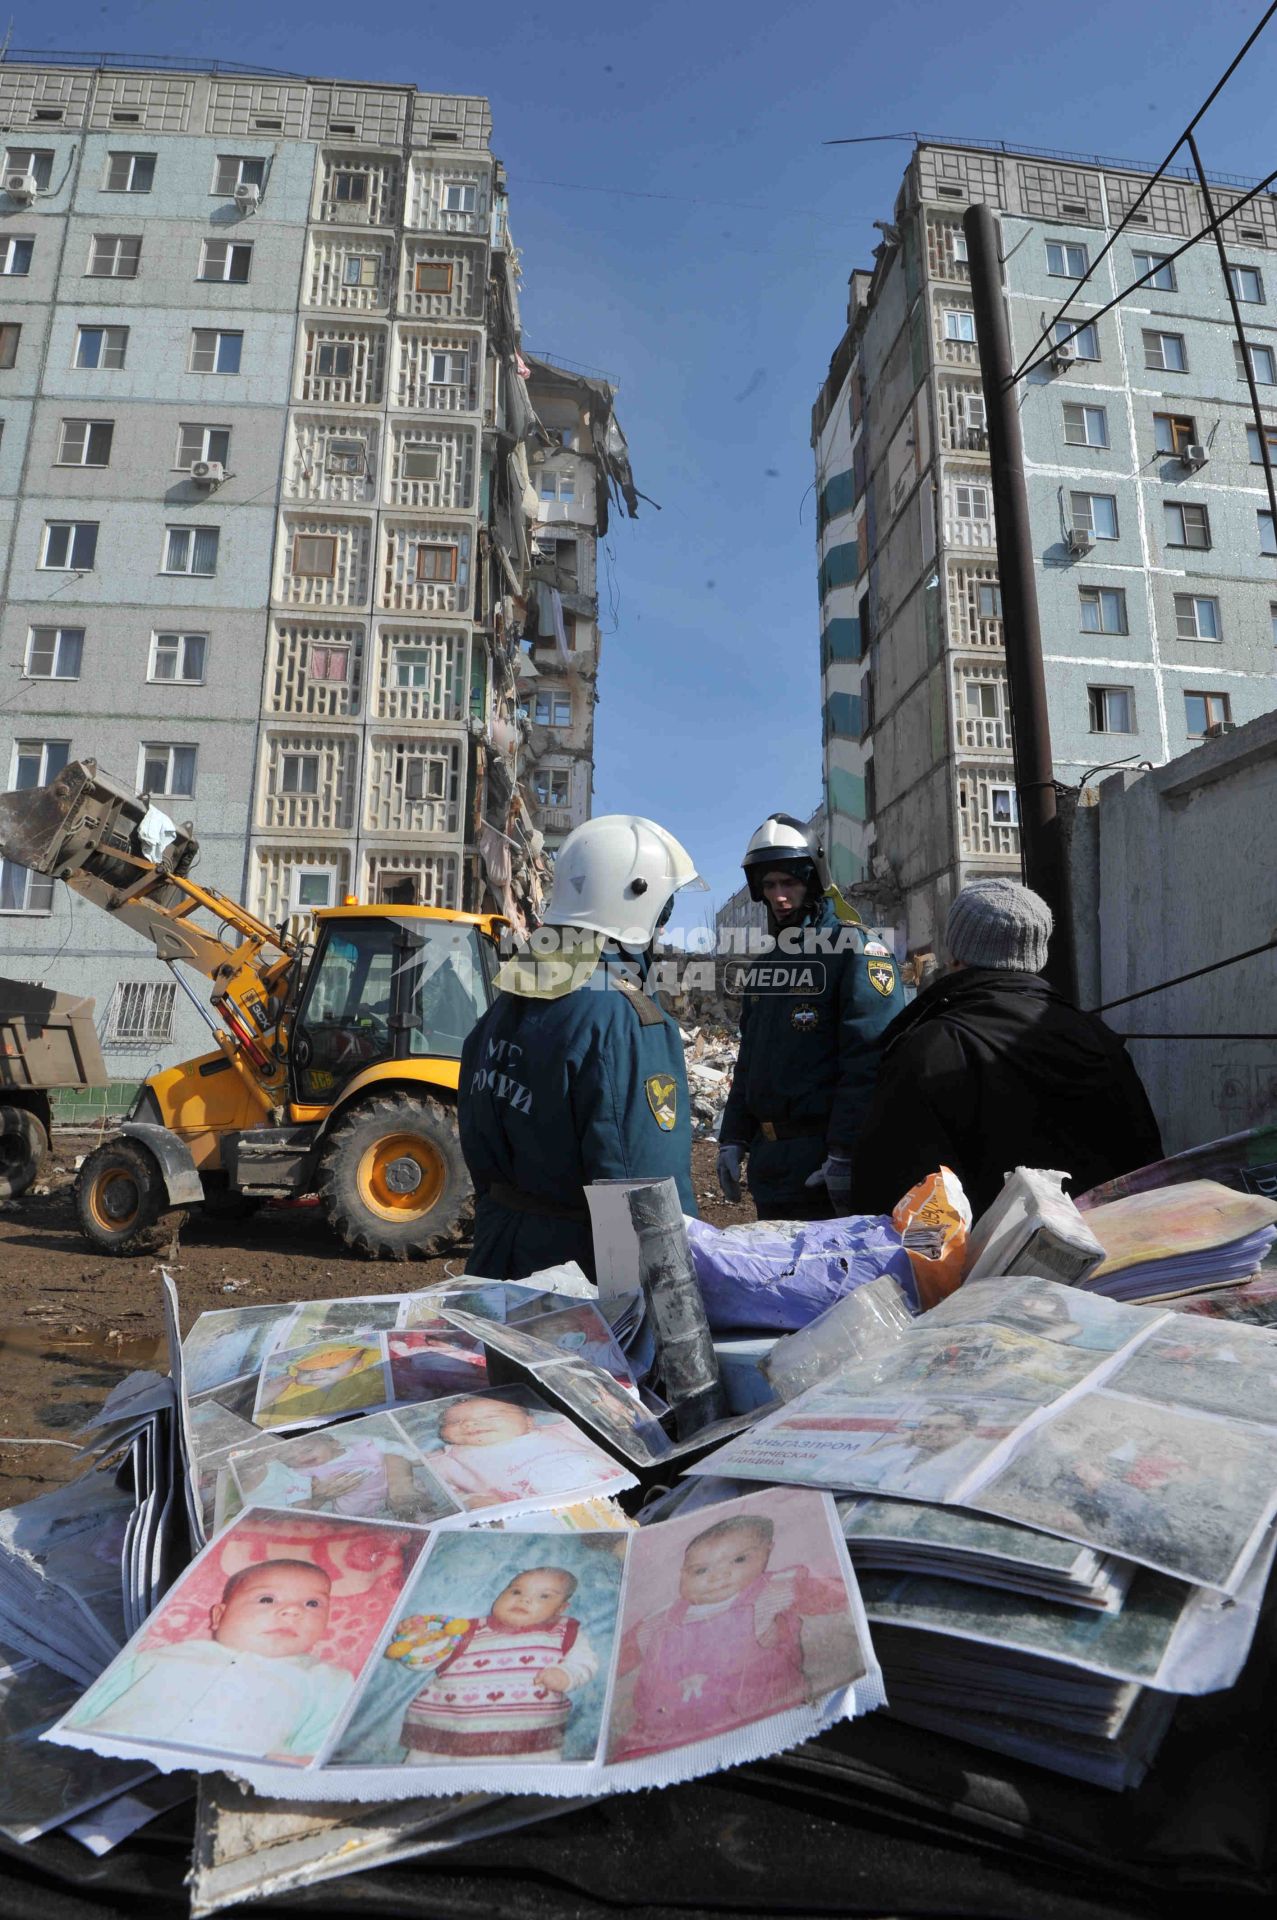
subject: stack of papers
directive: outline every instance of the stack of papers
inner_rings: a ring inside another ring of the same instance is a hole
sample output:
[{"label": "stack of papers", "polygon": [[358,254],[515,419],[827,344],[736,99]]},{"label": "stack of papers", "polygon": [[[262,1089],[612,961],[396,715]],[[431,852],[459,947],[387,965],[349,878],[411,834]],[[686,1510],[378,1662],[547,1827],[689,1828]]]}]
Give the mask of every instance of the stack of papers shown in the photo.
[{"label": "stack of papers", "polygon": [[1105,1259],[1080,1284],[1087,1289],[1123,1301],[1157,1299],[1161,1294],[1242,1282],[1258,1271],[1277,1238],[1277,1205],[1258,1195],[1241,1193],[1210,1180],[1197,1180],[1120,1199],[1090,1208],[1084,1215],[1086,1225],[1105,1250]]},{"label": "stack of papers", "polygon": [[969,1582],[1011,1593],[1109,1612],[1120,1610],[1134,1570],[1132,1564],[1076,1543],[1012,1523],[957,1510],[888,1498],[861,1497],[838,1501],[838,1510],[854,1565],[860,1573],[875,1570],[942,1576],[946,1581]]}]

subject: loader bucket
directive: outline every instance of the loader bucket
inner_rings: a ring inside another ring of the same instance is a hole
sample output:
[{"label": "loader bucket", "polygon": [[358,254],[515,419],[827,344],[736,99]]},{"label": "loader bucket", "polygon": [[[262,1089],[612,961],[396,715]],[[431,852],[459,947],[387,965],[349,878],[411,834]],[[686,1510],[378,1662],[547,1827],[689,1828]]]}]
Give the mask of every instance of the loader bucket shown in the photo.
[{"label": "loader bucket", "polygon": [[[0,795],[0,856],[40,874],[67,879],[83,873],[112,886],[126,889],[138,879],[138,865],[117,855],[141,853],[136,830],[148,811],[148,802],[109,774],[100,773],[94,760],[70,763],[49,785]],[[169,848],[162,863],[168,872],[185,873],[194,860],[199,845],[187,831],[181,830]]]}]

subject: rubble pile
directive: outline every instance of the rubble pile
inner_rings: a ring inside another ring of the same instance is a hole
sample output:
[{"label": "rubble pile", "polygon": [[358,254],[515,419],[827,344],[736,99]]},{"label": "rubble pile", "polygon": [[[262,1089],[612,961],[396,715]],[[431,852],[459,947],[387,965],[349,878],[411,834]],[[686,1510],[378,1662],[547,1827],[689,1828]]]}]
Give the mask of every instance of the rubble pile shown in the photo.
[{"label": "rubble pile", "polygon": [[693,1138],[717,1137],[731,1085],[739,1048],[739,1034],[725,1025],[707,1025],[680,1028],[690,1095]]}]

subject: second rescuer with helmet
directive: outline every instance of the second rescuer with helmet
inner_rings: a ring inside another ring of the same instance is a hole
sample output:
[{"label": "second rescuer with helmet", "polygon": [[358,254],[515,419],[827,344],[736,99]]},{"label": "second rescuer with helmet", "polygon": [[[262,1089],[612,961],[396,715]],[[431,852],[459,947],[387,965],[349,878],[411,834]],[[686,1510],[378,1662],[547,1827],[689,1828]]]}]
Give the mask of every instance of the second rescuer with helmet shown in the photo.
[{"label": "second rescuer with helmet", "polygon": [[558,853],[544,922],[529,948],[498,970],[496,1000],[463,1044],[459,1086],[459,1127],[462,1148],[476,1189],[476,1225],[468,1272],[496,1279],[517,1279],[561,1261],[575,1260],[594,1277],[593,1247],[584,1188],[598,1180],[675,1177],[684,1213],[696,1214],[690,1171],[691,1131],[686,1073],[679,1030],[642,989],[655,937],[681,887],[703,885],[685,848],[663,828],[641,816],[605,814],[569,833]]},{"label": "second rescuer with helmet", "polygon": [[770,815],[750,840],[742,863],[752,899],[765,902],[774,949],[751,963],[745,977],[738,1061],[721,1127],[717,1174],[726,1199],[739,1200],[741,1169],[748,1154],[750,1189],[760,1218],[822,1218],[849,1212],[850,1152],[876,1078],[880,1036],[905,1003],[898,972],[887,947],[872,938],[833,889],[824,890],[820,848],[802,822],[786,813]]}]

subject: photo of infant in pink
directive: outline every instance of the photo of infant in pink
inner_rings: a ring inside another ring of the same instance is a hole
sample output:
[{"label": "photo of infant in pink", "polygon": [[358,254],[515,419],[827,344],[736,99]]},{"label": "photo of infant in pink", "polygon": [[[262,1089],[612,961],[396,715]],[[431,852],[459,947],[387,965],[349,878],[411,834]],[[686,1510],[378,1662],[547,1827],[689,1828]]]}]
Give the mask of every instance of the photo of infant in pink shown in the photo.
[{"label": "photo of infant in pink", "polygon": [[519,1387],[485,1392],[398,1412],[397,1418],[424,1453],[429,1468],[467,1511],[520,1503],[567,1504],[635,1484],[632,1477],[569,1420],[551,1408],[529,1389]]},{"label": "photo of infant in pink", "polygon": [[724,1504],[719,1517],[707,1523],[705,1512],[643,1529],[633,1538],[607,1757],[613,1764],[707,1739],[799,1706],[815,1704],[867,1672],[844,1576],[845,1552],[829,1526],[823,1499],[808,1493],[779,1489]]},{"label": "photo of infant in pink", "polygon": [[[582,1624],[569,1609],[579,1582],[566,1568],[548,1565],[521,1571],[497,1593],[486,1616],[465,1624],[450,1651],[406,1708],[400,1738],[410,1764],[430,1764],[442,1759],[478,1759],[501,1756],[527,1760],[560,1758],[571,1707],[569,1695],[595,1677],[599,1665]],[[397,1639],[387,1651],[390,1657],[411,1658]],[[400,1623],[411,1634],[412,1621]]]},{"label": "photo of infant in pink", "polygon": [[296,1765],[313,1758],[335,1725],[418,1552],[420,1538],[374,1524],[355,1532],[342,1523],[252,1511],[204,1551],[143,1630],[81,1699],[63,1723],[68,1731]]}]

